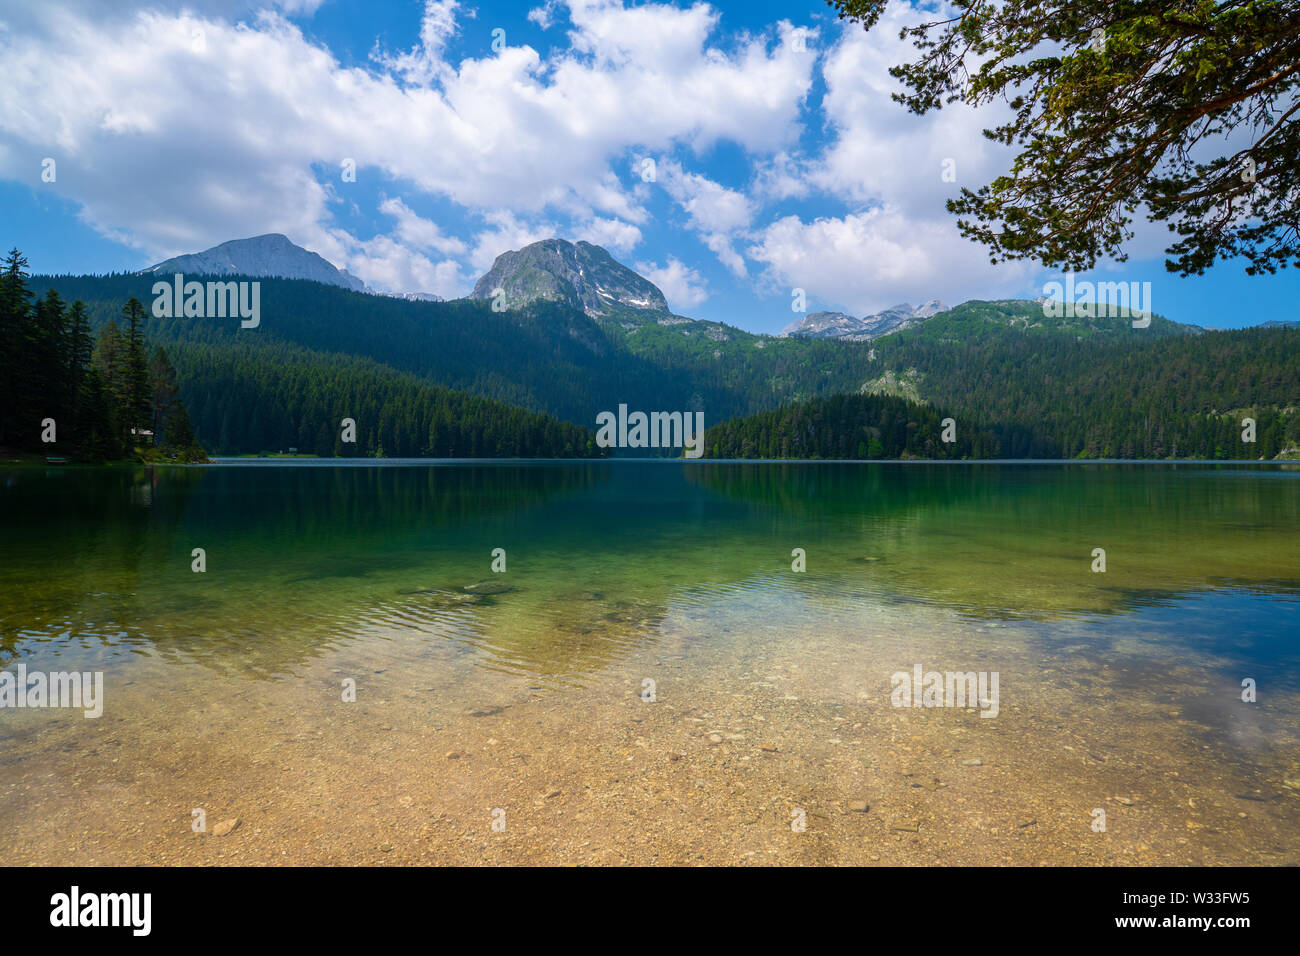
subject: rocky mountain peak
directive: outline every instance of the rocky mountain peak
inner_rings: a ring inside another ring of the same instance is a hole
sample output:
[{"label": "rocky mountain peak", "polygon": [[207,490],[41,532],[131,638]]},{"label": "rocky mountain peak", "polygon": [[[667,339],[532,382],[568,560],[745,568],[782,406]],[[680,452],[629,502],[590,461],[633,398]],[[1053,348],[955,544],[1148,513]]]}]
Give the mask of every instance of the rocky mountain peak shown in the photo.
[{"label": "rocky mountain peak", "polygon": [[364,282],[344,270],[340,270],[318,254],[295,244],[283,234],[271,233],[244,239],[230,240],[201,252],[173,257],[148,268],[144,273],[208,275],[240,275],[256,277],[306,279],[359,291],[367,291]]},{"label": "rocky mountain peak", "polygon": [[540,299],[563,302],[592,316],[606,316],[621,309],[649,310],[669,313],[668,305],[661,291],[651,282],[617,261],[602,247],[583,241],[574,243],[553,237],[499,255],[490,270],[477,280],[471,298],[492,299],[500,289],[505,303],[512,307]]},{"label": "rocky mountain peak", "polygon": [[786,327],[781,334],[785,336],[793,336],[813,338],[839,338],[858,341],[869,340],[910,326],[941,312],[948,311],[948,307],[937,299],[931,299],[915,309],[908,303],[901,303],[873,315],[857,318],[842,312],[818,312],[812,313]]}]

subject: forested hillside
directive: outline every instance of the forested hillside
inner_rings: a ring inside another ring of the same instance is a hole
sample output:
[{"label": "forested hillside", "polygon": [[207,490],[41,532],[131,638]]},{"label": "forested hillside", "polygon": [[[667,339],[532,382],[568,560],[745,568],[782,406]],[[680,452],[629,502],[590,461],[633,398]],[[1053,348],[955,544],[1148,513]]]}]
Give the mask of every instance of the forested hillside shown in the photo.
[{"label": "forested hillside", "polygon": [[948,413],[892,396],[850,395],[831,397],[731,421],[707,430],[705,438],[706,455],[716,458],[767,458],[864,459],[901,458],[954,459],[996,457],[997,445],[991,431],[954,418],[949,424],[952,442],[943,441]]},{"label": "forested hillside", "polygon": [[[1043,317],[1032,312],[1032,303],[970,303],[875,343],[877,376],[869,388],[889,391],[879,380],[887,369],[919,396],[990,425],[998,437],[1000,457],[1272,458],[1300,444],[1300,328],[1260,328],[1182,335],[1154,320],[1150,329],[1131,329],[1126,319],[1091,319],[1095,333],[1065,334],[1031,325]],[[1256,419],[1256,443],[1242,442],[1244,417]]]},{"label": "forested hillside", "polygon": [[[624,403],[647,410],[703,410],[711,422],[813,397],[856,391],[863,381],[867,350],[861,343],[805,342],[754,335],[726,326],[630,309],[603,323],[567,305],[542,301],[496,313],[488,300],[414,302],[353,292],[303,280],[261,279],[261,322],[257,328],[241,329],[238,319],[182,318],[150,319],[149,335],[164,343],[288,343],[325,355],[361,356],[444,387],[464,390],[589,426],[597,413]],[[64,297],[85,300],[94,327],[112,317],[132,294],[149,306],[155,276],[114,275],[105,277],[38,277],[35,288],[57,287]]]},{"label": "forested hillside", "polygon": [[[20,254],[13,252],[0,280],[0,388],[3,392],[0,445],[84,460],[108,460],[149,454],[164,444],[183,460],[205,457],[204,449],[220,454],[297,450],[318,455],[473,457],[585,457],[599,454],[591,430],[490,399],[429,384],[427,380],[345,352],[317,352],[255,329],[240,329],[238,320],[156,319],[141,300],[126,293],[141,292],[139,277],[28,279]],[[62,289],[76,299],[70,307],[57,290],[33,299],[31,288]],[[351,419],[353,441],[344,441],[344,419]],[[330,288],[311,282],[299,282],[306,290]],[[371,337],[384,342],[384,329],[378,326]],[[92,295],[89,305],[76,296]]]},{"label": "forested hillside", "polygon": [[[483,407],[412,398],[409,390],[431,386],[467,392],[591,428],[597,413],[624,404],[644,410],[703,410],[707,426],[839,395],[892,394],[949,412],[990,438],[981,452],[1002,457],[1274,457],[1300,447],[1300,328],[1281,327],[1209,332],[1154,316],[1148,328],[1133,329],[1128,318],[1048,317],[1037,301],[970,302],[869,342],[759,336],[724,324],[623,307],[596,319],[560,302],[536,302],[497,313],[485,299],[430,303],[367,295],[308,281],[261,279],[261,325],[244,330],[237,319],[146,317],[147,336],[172,354],[199,437],[218,451],[288,448],[319,451],[329,445],[319,418],[335,422],[347,404],[367,406],[349,416],[368,423],[362,453],[422,454],[424,448],[465,448],[447,416],[488,414]],[[33,278],[33,289],[57,288],[65,300],[82,299],[94,329],[118,315],[125,300],[134,295],[148,306],[155,276]],[[564,456],[587,441],[567,432],[549,452],[518,431],[547,427],[500,410],[513,424],[495,428],[481,447],[495,447],[502,434],[515,434],[506,444]],[[788,435],[790,455],[857,452],[858,439]],[[1256,419],[1256,442],[1241,441],[1245,417]],[[782,447],[772,431],[762,447]],[[311,396],[295,390],[311,377]],[[377,388],[375,402],[360,400]]]},{"label": "forested hillside", "polygon": [[140,302],[131,298],[119,309],[121,326],[115,317],[103,324],[96,342],[82,301],[67,302],[53,289],[36,299],[28,285],[27,261],[16,248],[6,256],[0,275],[0,446],[63,459],[109,460],[135,454],[189,461],[206,458],[205,450],[197,443],[177,384],[176,373],[164,348],[150,348],[144,329],[145,312]]},{"label": "forested hillside", "polygon": [[[173,358],[204,440],[218,453],[295,450],[325,456],[436,457],[594,457],[601,453],[590,430],[544,415],[461,392],[430,385],[366,359],[324,355],[282,344],[205,344],[173,346]],[[343,419],[354,420],[356,444],[342,442]]]}]

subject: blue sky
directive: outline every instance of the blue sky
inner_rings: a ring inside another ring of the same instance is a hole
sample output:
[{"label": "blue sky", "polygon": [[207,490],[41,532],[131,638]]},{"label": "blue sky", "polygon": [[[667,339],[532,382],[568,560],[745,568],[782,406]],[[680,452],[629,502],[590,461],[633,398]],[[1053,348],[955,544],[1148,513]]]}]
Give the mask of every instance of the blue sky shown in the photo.
[{"label": "blue sky", "polygon": [[[896,33],[919,13],[897,2],[872,34],[842,22],[822,2],[638,3],[604,0],[509,2],[298,0],[162,0],[133,7],[108,0],[54,0],[40,5],[0,2],[0,244],[20,247],[39,272],[91,272],[133,269],[234,238],[279,231],[382,290],[464,295],[497,254],[550,235],[596,242],[661,286],[675,311],[770,333],[792,322],[792,290],[804,289],[809,307],[865,314],[902,302],[1036,296],[1055,275],[1026,262],[992,267],[983,249],[960,237],[942,203],[962,185],[980,186],[1004,170],[1010,157],[979,134],[999,118],[953,107],[919,119],[891,101],[888,67],[909,55]],[[1223,263],[1203,277],[1181,279],[1163,270],[1164,228],[1140,224],[1126,263],[1104,265],[1087,278],[1152,282],[1155,312],[1214,328],[1300,318],[1297,274],[1248,278],[1239,263]],[[41,178],[46,159],[55,160],[53,181]],[[957,182],[943,180],[948,160]]]}]

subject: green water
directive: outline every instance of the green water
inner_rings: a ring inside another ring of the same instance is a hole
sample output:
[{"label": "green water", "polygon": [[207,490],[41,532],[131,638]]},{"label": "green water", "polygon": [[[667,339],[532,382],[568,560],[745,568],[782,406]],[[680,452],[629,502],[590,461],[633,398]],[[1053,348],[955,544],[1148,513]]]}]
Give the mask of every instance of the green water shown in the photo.
[{"label": "green water", "polygon": [[[103,719],[49,710],[0,708],[0,858],[32,863],[565,861],[1012,863],[1295,863],[1300,833],[1300,469],[1290,465],[593,462],[485,463],[259,461],[186,468],[14,468],[0,476],[0,668],[104,673]],[[891,675],[916,668],[1001,673],[998,717],[891,707]],[[196,805],[256,822],[240,839],[194,843],[188,816]],[[530,827],[510,844],[483,842],[487,808],[501,806]],[[789,807],[809,808],[821,837],[801,842],[790,835]],[[641,781],[650,803],[629,810],[626,776]],[[1094,808],[1112,812],[1112,833],[1091,830]],[[356,679],[359,703],[340,702],[341,681]],[[874,809],[862,820],[842,807],[866,797]],[[426,830],[432,818],[454,822],[457,836]],[[648,678],[658,687],[653,707],[639,696]]]},{"label": "green water", "polygon": [[[580,680],[634,642],[648,640],[669,608],[737,588],[737,613],[758,594],[794,601],[921,602],[987,620],[1158,620],[1178,642],[1199,634],[1198,646],[1276,665],[1296,662],[1296,596],[1300,587],[1300,470],[1292,466],[964,464],[724,464],[661,462],[418,464],[261,463],[185,469],[15,469],[0,487],[0,663],[61,653],[114,657],[143,652],[270,676],[384,623],[477,645],[485,662],[545,675],[556,682]],[[487,580],[509,583],[512,590],[467,606],[446,603],[464,587]],[[1205,634],[1205,597],[1235,600],[1233,626]],[[491,572],[496,548],[505,549],[506,574]],[[206,552],[206,572],[191,570],[195,547]],[[806,572],[791,571],[795,547],[806,553]],[[1095,548],[1105,549],[1106,573],[1093,572]]]}]

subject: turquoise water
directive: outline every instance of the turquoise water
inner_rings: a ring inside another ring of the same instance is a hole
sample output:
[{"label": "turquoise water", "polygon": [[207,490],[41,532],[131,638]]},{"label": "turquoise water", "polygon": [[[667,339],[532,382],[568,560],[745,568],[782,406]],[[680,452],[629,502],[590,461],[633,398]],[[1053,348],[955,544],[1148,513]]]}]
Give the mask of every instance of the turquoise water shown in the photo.
[{"label": "turquoise water", "polygon": [[[158,777],[172,719],[211,697],[259,695],[257,708],[222,711],[218,722],[232,735],[255,735],[309,706],[321,682],[355,670],[440,689],[418,718],[443,727],[479,707],[533,706],[567,713],[575,728],[614,720],[602,693],[634,699],[647,666],[670,667],[675,698],[784,690],[762,670],[781,670],[801,689],[775,698],[840,700],[845,707],[885,707],[888,719],[920,720],[921,711],[889,710],[890,675],[913,668],[1002,670],[1003,719],[972,723],[1007,728],[1033,710],[1084,723],[1116,749],[1137,720],[1172,768],[1216,754],[1210,794],[1262,792],[1269,818],[1256,843],[1285,845],[1300,822],[1294,795],[1300,664],[1300,468],[1280,465],[595,462],[351,462],[266,460],[187,468],[16,468],[0,476],[0,667],[105,672],[107,717]],[[78,752],[89,730],[60,713],[0,710],[7,773],[23,777]],[[35,826],[43,798],[31,788],[0,802],[0,827]],[[1047,755],[1022,736],[1023,773],[1045,773]],[[1240,701],[1242,679],[1256,682],[1258,701]],[[206,571],[192,570],[196,547],[205,553]],[[1105,572],[1096,572],[1094,549],[1105,549]],[[504,551],[505,573],[492,570],[496,549]],[[398,727],[411,711],[378,718]],[[791,569],[800,548],[806,570]]]}]

